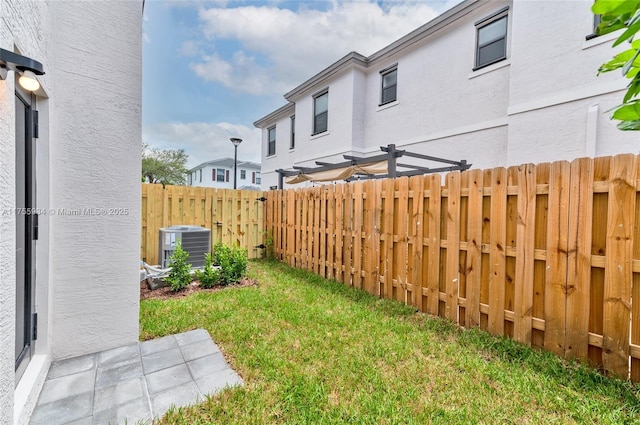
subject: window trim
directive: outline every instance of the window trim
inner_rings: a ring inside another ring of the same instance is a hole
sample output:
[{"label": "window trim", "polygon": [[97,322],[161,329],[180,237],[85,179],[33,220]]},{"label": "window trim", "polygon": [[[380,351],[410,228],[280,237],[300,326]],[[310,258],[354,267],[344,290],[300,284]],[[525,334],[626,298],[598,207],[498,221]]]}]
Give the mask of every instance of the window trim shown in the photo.
[{"label": "window trim", "polygon": [[[328,97],[329,89],[327,88],[313,95],[313,127],[312,125],[313,131],[312,136],[327,132],[328,130],[328,111],[329,107],[328,103],[329,95]],[[316,130],[316,116],[317,118],[316,109],[316,100],[321,97],[327,94],[327,111],[322,113],[327,113],[326,125],[326,129],[319,131]]]},{"label": "window trim", "polygon": [[[397,77],[398,65],[397,63],[384,69],[380,71],[380,100],[378,106],[386,105],[393,102],[397,102]],[[384,102],[383,99],[385,86],[384,88],[384,77],[392,72],[396,72],[396,84],[395,82],[396,91],[394,99]]]},{"label": "window trim", "polygon": [[[474,24],[476,31],[475,55],[473,71],[475,71],[496,63],[507,59],[508,55],[509,18],[509,7],[507,6],[475,22]],[[504,36],[505,46],[505,51],[503,56],[492,60],[481,65],[478,65],[480,53],[480,48],[484,46],[496,42],[502,38],[497,38],[481,46],[479,42],[479,33],[481,29],[504,18],[506,21],[506,27]]]},{"label": "window trim", "polygon": [[[275,124],[274,126],[267,128],[267,157],[275,156],[276,152],[276,141],[277,137],[276,126]],[[270,136],[272,129],[274,133],[273,146],[273,152],[270,153],[271,141]]]}]

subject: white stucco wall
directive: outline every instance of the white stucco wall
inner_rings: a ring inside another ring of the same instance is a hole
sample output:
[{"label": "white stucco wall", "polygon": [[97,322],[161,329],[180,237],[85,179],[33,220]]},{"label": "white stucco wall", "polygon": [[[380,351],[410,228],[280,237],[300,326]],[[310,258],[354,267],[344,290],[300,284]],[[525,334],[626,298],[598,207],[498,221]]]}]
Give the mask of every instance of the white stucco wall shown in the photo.
[{"label": "white stucco wall", "polygon": [[516,0],[514,4],[512,42],[512,58],[509,94],[509,144],[507,165],[515,165],[524,162],[546,162],[556,160],[568,160],[585,156],[603,156],[629,152],[640,153],[640,135],[636,132],[624,132],[617,129],[606,112],[622,101],[627,80],[618,72],[605,73],[597,77],[597,68],[626,46],[622,46],[612,49],[613,35],[607,35],[586,41],[585,36],[593,32],[593,16],[590,10],[591,0],[566,1],[526,1]]},{"label": "white stucco wall", "polygon": [[52,31],[56,94],[51,120],[52,208],[100,208],[100,215],[63,216],[58,214],[51,218],[51,228],[53,306],[52,356],[56,359],[97,351],[135,342],[138,338],[139,289],[137,284],[139,264],[141,118],[141,2],[51,2],[50,7],[53,19]]},{"label": "white stucco wall", "polygon": [[[10,71],[6,80],[0,82],[0,213],[0,284],[0,424],[9,424],[26,419],[33,406],[50,361],[47,344],[49,328],[46,319],[40,329],[42,336],[35,342],[34,359],[24,374],[19,386],[15,390],[15,311],[16,271],[15,259],[16,241],[15,216],[12,212],[15,207],[15,75]],[[17,51],[46,64],[50,62],[49,40],[50,22],[47,16],[48,6],[47,2],[7,0],[0,2],[0,47],[10,51]],[[50,313],[50,302],[47,288],[49,279],[47,270],[40,270],[36,275],[36,310],[45,317]],[[41,221],[40,238],[36,247],[36,262],[46,264],[48,251],[47,219]],[[48,158],[46,149],[38,148],[36,161],[41,175],[36,175],[37,181],[48,173]],[[38,77],[42,86],[41,95],[54,93],[49,75]],[[40,97],[38,107],[46,116],[48,108],[46,101]],[[48,143],[46,130],[41,132],[38,143]],[[42,182],[42,187],[47,190],[47,182]]]},{"label": "white stucco wall", "polygon": [[[39,240],[36,244],[36,276],[35,309],[39,316],[38,338],[34,343],[34,356],[15,389],[15,218],[12,214],[0,216],[0,348],[0,424],[26,423],[51,360],[92,352],[133,342],[138,339],[138,270],[140,213],[141,65],[141,2],[59,2],[10,0],[0,2],[0,47],[31,57],[43,63],[46,75],[38,77],[43,89],[37,93],[36,106],[40,114],[40,134],[36,144],[36,207],[52,212],[39,216]],[[0,82],[0,210],[9,211],[15,207],[15,118],[14,75],[11,71],[8,79]],[[92,215],[66,216],[55,212],[60,208],[77,209],[120,208],[125,215]]]}]

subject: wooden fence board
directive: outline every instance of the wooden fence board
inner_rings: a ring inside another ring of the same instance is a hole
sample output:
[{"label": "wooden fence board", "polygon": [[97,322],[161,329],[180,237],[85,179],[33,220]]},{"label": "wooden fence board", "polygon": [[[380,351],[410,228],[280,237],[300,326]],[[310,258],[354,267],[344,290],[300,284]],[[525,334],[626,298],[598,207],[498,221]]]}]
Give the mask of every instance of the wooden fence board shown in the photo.
[{"label": "wooden fence board", "polygon": [[593,219],[592,214],[593,188],[593,160],[589,158],[576,159],[571,164],[571,178],[569,219],[568,260],[567,272],[568,280],[566,307],[567,324],[565,357],[575,359],[586,359],[588,355],[589,317],[589,303],[591,272],[591,246],[592,234],[590,225]]},{"label": "wooden fence board", "polygon": [[374,217],[374,201],[375,203],[373,184],[373,180],[366,180],[363,185],[363,193],[367,195],[363,201],[363,230],[364,238],[362,244],[362,260],[364,276],[363,279],[363,286],[366,291],[373,295],[377,295],[377,291],[375,291],[375,263],[376,259],[373,245],[374,241],[373,236],[375,230]]},{"label": "wooden fence board", "polygon": [[362,244],[363,210],[363,184],[358,183],[353,186],[353,236],[352,262],[353,266],[353,286],[361,290],[363,287],[362,278],[361,274],[362,270]]},{"label": "wooden fence board", "polygon": [[394,299],[393,284],[393,269],[394,247],[393,237],[394,217],[394,196],[395,188],[393,179],[388,179],[383,182],[383,196],[384,202],[382,215],[383,213],[384,248],[381,252],[383,257],[384,271],[384,289],[382,297]]},{"label": "wooden fence board", "polygon": [[632,247],[636,194],[636,172],[635,155],[620,155],[613,158],[609,181],[608,221],[607,226],[607,248],[605,274],[603,322],[603,368],[621,378],[627,378],[629,358],[629,342],[632,269]]},{"label": "wooden fence board", "polygon": [[490,248],[490,260],[489,291],[492,295],[489,304],[488,329],[492,334],[503,335],[504,331],[505,276],[506,260],[505,243],[506,245],[506,221],[504,218],[506,214],[507,182],[507,170],[501,167],[493,169],[491,180],[491,207],[490,230],[491,237]]},{"label": "wooden fence board", "polygon": [[392,285],[395,299],[402,302],[407,303],[407,239],[408,193],[408,177],[405,176],[395,179],[395,187],[393,195],[394,202],[393,229],[393,242],[392,246],[393,252],[393,280],[397,283]]},{"label": "wooden fence board", "polygon": [[518,168],[517,228],[516,255],[517,260],[515,274],[515,286],[516,290],[514,303],[514,339],[524,344],[531,345],[533,303],[534,288],[534,257],[536,197],[536,177],[535,168],[531,163]]},{"label": "wooden fence board", "polygon": [[374,272],[374,279],[375,284],[374,293],[382,297],[382,289],[380,280],[381,272],[381,234],[382,212],[382,180],[377,180],[373,182],[374,213],[373,222],[374,226],[373,235],[373,249],[374,263],[376,264],[376,268]]},{"label": "wooden fence board", "polygon": [[551,165],[548,206],[549,212],[547,232],[547,263],[545,293],[545,349],[551,351],[560,356],[564,355],[565,346],[566,290],[568,239],[569,189],[570,165],[564,161],[558,161]]},{"label": "wooden fence board", "polygon": [[343,281],[343,274],[342,270],[343,264],[343,235],[344,223],[342,214],[343,206],[343,190],[345,186],[343,183],[335,187],[336,208],[335,209],[335,224],[336,228],[335,233],[335,264],[334,268],[335,270],[334,275],[336,281]]},{"label": "wooden fence board", "polygon": [[432,175],[428,177],[428,185],[430,193],[427,213],[428,223],[424,228],[428,228],[428,239],[429,243],[426,275],[428,292],[427,299],[427,313],[438,316],[439,304],[440,245],[441,229],[440,225],[441,217],[441,177],[438,175]]},{"label": "wooden fence board", "polygon": [[466,291],[465,324],[468,328],[479,326],[480,318],[481,265],[482,233],[483,216],[482,212],[483,198],[483,172],[480,170],[472,170],[468,172],[469,176],[468,214],[467,241],[467,253],[465,270],[467,285]]},{"label": "wooden fence board", "polygon": [[411,223],[409,227],[410,232],[411,254],[409,259],[410,263],[410,272],[408,278],[413,287],[411,304],[422,310],[422,306],[423,294],[422,296],[423,280],[422,269],[424,246],[423,242],[424,214],[424,196],[423,198],[425,176],[412,176],[409,181],[409,189],[412,193]]},{"label": "wooden fence board", "polygon": [[[640,270],[634,268],[632,284],[631,344],[640,346]],[[635,231],[633,237],[633,257],[634,262],[640,262],[640,213],[638,210],[640,207],[640,191],[636,191],[636,198],[635,223],[634,227]],[[631,364],[630,379],[635,382],[640,382],[640,357],[634,355],[631,359]],[[640,161],[636,159],[636,177],[640,176]]]},{"label": "wooden fence board", "polygon": [[447,174],[447,185],[448,189],[446,222],[447,230],[446,271],[446,286],[445,318],[458,322],[458,288],[460,277],[459,269],[460,247],[460,192],[461,176],[459,172],[455,172]]},{"label": "wooden fence board", "polygon": [[353,188],[353,183],[348,183],[344,185],[343,200],[343,208],[342,212],[343,216],[343,260],[342,264],[343,274],[343,283],[353,287],[352,271],[353,259],[352,261],[353,249],[353,196],[352,192]]}]

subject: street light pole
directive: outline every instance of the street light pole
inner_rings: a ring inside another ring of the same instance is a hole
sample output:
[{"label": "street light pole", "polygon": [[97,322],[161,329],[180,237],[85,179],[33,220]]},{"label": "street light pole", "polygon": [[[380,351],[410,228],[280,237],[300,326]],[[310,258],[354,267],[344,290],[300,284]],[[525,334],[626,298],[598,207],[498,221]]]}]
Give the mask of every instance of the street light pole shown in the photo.
[{"label": "street light pole", "polygon": [[237,190],[237,149],[240,144],[243,140],[239,138],[232,138],[230,139],[234,146],[234,184],[233,188]]}]

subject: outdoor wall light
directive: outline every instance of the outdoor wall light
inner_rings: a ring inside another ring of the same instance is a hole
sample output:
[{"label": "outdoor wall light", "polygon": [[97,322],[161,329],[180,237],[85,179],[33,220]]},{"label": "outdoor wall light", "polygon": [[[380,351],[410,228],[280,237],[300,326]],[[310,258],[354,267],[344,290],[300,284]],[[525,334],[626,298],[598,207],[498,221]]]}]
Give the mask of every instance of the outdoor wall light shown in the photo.
[{"label": "outdoor wall light", "polygon": [[18,82],[26,91],[35,91],[40,88],[40,84],[36,78],[36,75],[41,75],[45,74],[42,63],[28,57],[0,48],[0,80],[6,80],[9,71],[13,71],[19,73],[20,75]]}]

